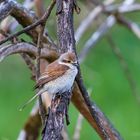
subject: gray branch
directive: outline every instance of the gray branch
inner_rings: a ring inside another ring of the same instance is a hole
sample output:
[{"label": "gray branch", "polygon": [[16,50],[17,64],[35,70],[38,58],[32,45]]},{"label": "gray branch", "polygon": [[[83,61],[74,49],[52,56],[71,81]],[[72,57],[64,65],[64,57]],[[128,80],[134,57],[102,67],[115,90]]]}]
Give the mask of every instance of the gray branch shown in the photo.
[{"label": "gray branch", "polygon": [[[13,54],[21,53],[25,53],[29,55],[34,57],[34,59],[37,55],[37,49],[34,45],[27,43],[17,43],[19,44],[14,44],[1,47],[0,50],[0,62],[6,57]],[[52,61],[56,59],[58,56],[58,55],[54,50],[46,49],[48,48],[44,48],[42,49],[41,50],[41,58],[44,58],[48,60],[48,61]]]}]

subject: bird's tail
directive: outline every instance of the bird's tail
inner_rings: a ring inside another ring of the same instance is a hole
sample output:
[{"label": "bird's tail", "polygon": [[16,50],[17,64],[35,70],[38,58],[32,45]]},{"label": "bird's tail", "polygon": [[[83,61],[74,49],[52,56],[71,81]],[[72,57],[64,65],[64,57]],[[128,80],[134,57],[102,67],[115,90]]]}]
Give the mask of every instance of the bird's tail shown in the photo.
[{"label": "bird's tail", "polygon": [[44,92],[40,91],[30,99],[24,104],[19,108],[19,111],[21,111],[30,103],[37,97],[43,93]]}]

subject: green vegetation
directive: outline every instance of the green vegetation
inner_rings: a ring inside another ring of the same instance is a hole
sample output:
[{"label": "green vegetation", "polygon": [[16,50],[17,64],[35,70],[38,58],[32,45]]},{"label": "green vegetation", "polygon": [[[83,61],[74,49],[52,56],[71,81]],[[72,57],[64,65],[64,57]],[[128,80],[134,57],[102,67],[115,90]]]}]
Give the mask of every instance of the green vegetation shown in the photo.
[{"label": "green vegetation", "polygon": [[[125,77],[118,61],[112,52],[105,38],[97,44],[95,48],[92,49],[87,58],[82,65],[82,73],[84,77],[84,81],[87,87],[93,90],[91,97],[92,97],[101,108],[121,134],[126,140],[136,140],[140,139],[140,113],[139,106],[131,92],[128,82]],[[34,83],[30,79],[30,71],[28,71],[22,59],[18,56],[10,56],[0,64],[0,121],[0,140],[15,140],[27,117],[30,111],[32,105],[29,105],[26,109],[21,112],[18,111],[18,107],[21,105],[33,95],[33,91],[32,88]],[[112,31],[113,38],[116,44],[121,50],[129,65],[129,67],[133,75],[137,82],[138,90],[140,91],[139,85],[140,81],[140,76],[139,72],[140,66],[140,47],[140,43],[138,39],[128,31],[121,27],[116,26]],[[81,134],[81,140],[90,139],[99,139],[99,138],[86,121],[84,121]],[[71,124],[68,128],[71,136],[73,134],[77,116],[76,109],[71,105],[69,113],[70,113]]]},{"label": "green vegetation", "polygon": [[[118,61],[107,42],[106,38],[104,38],[91,50],[86,59],[81,66],[82,72],[87,89],[92,89],[91,97],[98,105],[106,115],[120,133],[125,140],[140,140],[140,106],[137,102],[131,91],[131,89]],[[32,107],[33,103],[29,105],[21,112],[17,109],[25,102],[34,95],[33,88],[34,83],[30,78],[31,75],[29,71],[21,58],[17,55],[15,56],[10,56],[1,63],[0,64],[0,140],[14,140],[16,139],[28,116]],[[117,47],[119,47],[128,64],[133,76],[136,81],[140,97],[140,42],[131,32],[124,28],[120,26],[115,26],[111,31],[111,35]],[[99,138],[95,131],[91,128],[89,124],[84,120],[82,129],[81,134],[81,140],[99,140]],[[74,106],[72,104],[69,111],[71,124],[67,127],[71,137],[73,135],[77,117],[78,113]],[[52,37],[56,38],[54,23],[52,25],[52,19],[50,19],[48,27],[49,33]],[[87,38],[89,38],[92,31],[90,28],[85,34],[78,46],[79,51]],[[129,14],[130,18],[133,18],[139,23],[138,19],[139,15],[137,14]],[[80,14],[79,18],[83,19],[83,13],[85,16],[87,11]],[[75,24],[77,27],[82,20],[77,20]]]}]

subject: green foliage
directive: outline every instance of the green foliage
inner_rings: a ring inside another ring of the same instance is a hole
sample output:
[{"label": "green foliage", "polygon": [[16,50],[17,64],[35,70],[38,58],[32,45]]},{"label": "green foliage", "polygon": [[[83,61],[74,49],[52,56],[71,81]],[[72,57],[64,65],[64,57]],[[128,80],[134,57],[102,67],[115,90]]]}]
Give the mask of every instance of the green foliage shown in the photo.
[{"label": "green foliage", "polygon": [[[137,103],[134,96],[132,95],[130,87],[126,78],[121,68],[119,63],[108,44],[106,39],[104,38],[91,50],[83,64],[81,66],[85,84],[87,88],[93,90],[91,97],[100,107],[109,119],[114,125],[121,134],[125,140],[136,140],[140,139],[140,104]],[[33,103],[21,112],[18,111],[19,106],[29,99],[34,93],[32,88],[34,84],[30,79],[30,72],[27,68],[22,60],[19,56],[10,56],[0,64],[0,140],[15,140],[24,124],[33,104]],[[122,53],[126,60],[137,84],[139,87],[140,79],[140,72],[139,74],[140,67],[140,42],[131,32],[124,28],[116,26],[111,30],[111,34],[117,46],[121,49]],[[81,140],[86,140],[84,139],[93,140],[99,140],[99,137],[86,121],[84,120],[82,129],[81,134]],[[71,137],[73,135],[77,117],[78,113],[72,104],[69,111],[71,124],[67,127]],[[55,19],[50,19],[48,25],[48,31],[51,36],[56,39],[56,34],[54,34],[56,26],[54,22],[51,21]],[[92,31],[92,27],[85,34],[78,46],[78,51],[82,48],[85,41],[89,38]],[[83,18],[83,14],[85,14],[83,9],[81,15],[74,15],[81,20],[76,20],[75,24],[77,27]],[[131,14],[128,16],[135,19],[139,24],[138,15]],[[54,11],[52,18],[55,14]],[[138,87],[139,92],[140,92],[140,88]]]},{"label": "green foliage", "polygon": [[[91,50],[88,56],[82,65],[82,73],[84,77],[84,81],[87,87],[93,89],[92,95],[91,96],[101,108],[108,117],[119,131],[124,138],[128,140],[136,140],[140,139],[140,121],[139,117],[140,115],[139,106],[131,92],[128,82],[125,77],[118,61],[112,52],[105,38],[98,43],[96,47]],[[33,95],[33,83],[30,79],[30,73],[23,62],[18,55],[13,57],[9,57],[0,64],[0,108],[1,112],[0,119],[0,140],[8,139],[9,140],[15,140],[27,117],[31,109],[31,105],[21,112],[18,111],[18,107],[21,105]],[[140,56],[139,54],[140,50],[139,46],[140,46],[139,40],[137,38],[124,28],[116,26],[112,31],[113,38],[116,44],[121,50],[128,63],[133,75],[139,85],[140,81],[140,76],[139,72],[140,66]],[[88,139],[99,139],[99,138],[86,121],[84,121],[81,133],[81,140]],[[71,125],[68,127],[70,135],[72,136],[76,122],[76,119],[78,114],[75,108],[72,105],[70,108],[70,115]]]}]

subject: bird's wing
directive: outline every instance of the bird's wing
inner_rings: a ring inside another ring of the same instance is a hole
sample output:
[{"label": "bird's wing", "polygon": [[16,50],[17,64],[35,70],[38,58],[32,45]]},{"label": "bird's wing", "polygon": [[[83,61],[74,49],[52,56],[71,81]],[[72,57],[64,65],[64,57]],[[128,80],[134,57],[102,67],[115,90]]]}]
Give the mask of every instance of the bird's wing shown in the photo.
[{"label": "bird's wing", "polygon": [[69,67],[65,65],[60,64],[59,65],[57,61],[54,62],[48,65],[44,73],[42,73],[40,77],[35,86],[35,90],[36,89],[43,86],[44,84],[49,82],[63,75],[66,71],[67,69],[68,71]]}]

